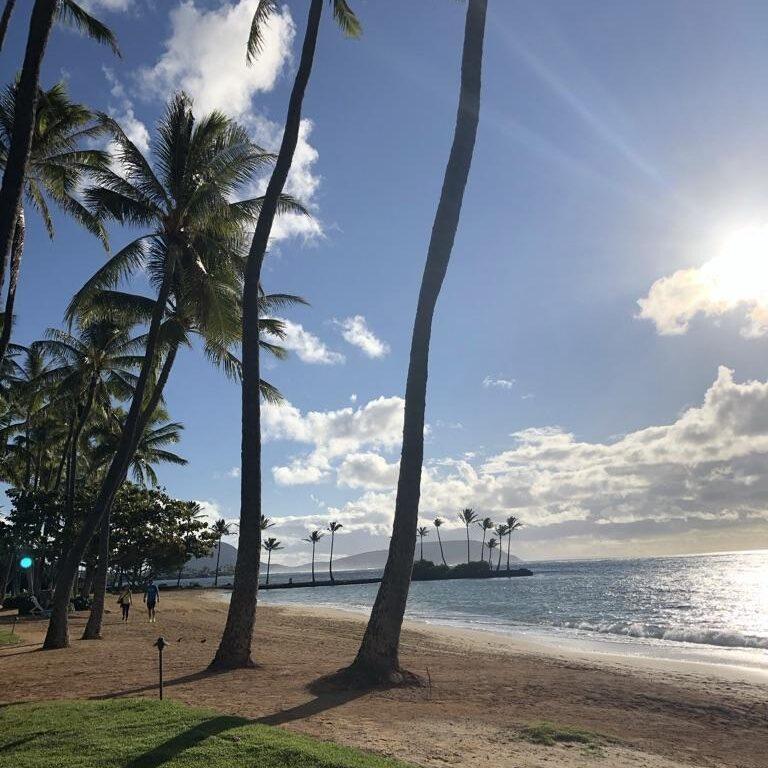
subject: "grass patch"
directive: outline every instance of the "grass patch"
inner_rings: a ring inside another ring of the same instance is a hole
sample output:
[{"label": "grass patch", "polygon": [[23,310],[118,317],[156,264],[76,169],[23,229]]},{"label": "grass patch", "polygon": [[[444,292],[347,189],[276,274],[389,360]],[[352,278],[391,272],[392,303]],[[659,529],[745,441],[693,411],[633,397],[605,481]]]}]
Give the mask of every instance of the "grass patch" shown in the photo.
[{"label": "grass patch", "polygon": [[0,709],[0,768],[11,768],[185,768],[407,768],[406,764],[302,736],[274,727],[257,724],[244,718],[188,707],[177,702],[140,699],[116,699],[105,701],[72,701],[11,705]]},{"label": "grass patch", "polygon": [[12,636],[10,629],[0,628],[0,646],[11,645],[16,644],[20,642],[20,637],[15,632]]},{"label": "grass patch", "polygon": [[525,726],[520,733],[521,738],[532,743],[547,746],[553,746],[557,744],[569,744],[578,745],[587,751],[592,753],[601,752],[601,748],[609,743],[615,743],[612,739],[596,733],[567,726],[560,726],[546,721]]}]

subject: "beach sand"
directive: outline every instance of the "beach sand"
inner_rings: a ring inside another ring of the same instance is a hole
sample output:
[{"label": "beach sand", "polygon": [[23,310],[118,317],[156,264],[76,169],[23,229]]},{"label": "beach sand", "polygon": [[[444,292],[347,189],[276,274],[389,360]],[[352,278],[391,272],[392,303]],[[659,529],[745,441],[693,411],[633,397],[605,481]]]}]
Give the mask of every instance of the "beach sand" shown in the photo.
[{"label": "beach sand", "polygon": [[[212,674],[206,672],[223,627],[227,605],[215,592],[163,593],[157,625],[149,625],[137,603],[128,626],[120,623],[116,604],[109,606],[103,641],[74,641],[68,650],[40,652],[44,621],[25,621],[16,628],[24,643],[0,649],[0,703],[73,697],[156,696],[157,654],[151,643],[161,634],[169,644],[164,657],[167,698],[255,719],[428,766],[537,768],[601,766],[605,768],[671,768],[675,766],[725,766],[757,768],[768,767],[768,682],[749,673],[693,665],[566,652],[495,635],[409,623],[403,636],[402,659],[407,667],[430,678],[432,685],[423,689],[391,689],[361,693],[309,692],[308,685],[352,661],[364,627],[364,617],[335,611],[260,606],[253,650],[258,669]],[[587,730],[606,736],[606,744],[595,750],[578,744],[549,746],[531,743],[520,736],[524,726],[543,721]],[[73,615],[72,638],[80,636],[87,615]]]}]

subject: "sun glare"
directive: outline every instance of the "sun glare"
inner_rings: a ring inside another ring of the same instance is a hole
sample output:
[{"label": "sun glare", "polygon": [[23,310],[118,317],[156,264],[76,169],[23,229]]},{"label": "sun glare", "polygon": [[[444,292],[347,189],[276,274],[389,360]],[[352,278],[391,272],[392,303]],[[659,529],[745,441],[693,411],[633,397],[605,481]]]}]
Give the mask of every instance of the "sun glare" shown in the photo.
[{"label": "sun glare", "polygon": [[731,305],[740,302],[768,303],[768,226],[750,226],[729,233],[724,239],[718,255],[701,268],[710,283],[711,299]]}]

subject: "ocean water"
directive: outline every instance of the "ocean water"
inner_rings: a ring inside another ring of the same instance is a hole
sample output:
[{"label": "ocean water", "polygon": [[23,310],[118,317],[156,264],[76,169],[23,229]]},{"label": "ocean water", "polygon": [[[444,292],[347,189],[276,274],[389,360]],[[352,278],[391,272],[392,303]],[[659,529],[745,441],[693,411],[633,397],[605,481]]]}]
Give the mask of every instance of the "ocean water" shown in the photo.
[{"label": "ocean water", "polygon": [[[408,601],[407,618],[451,626],[518,635],[555,644],[584,643],[607,650],[706,661],[727,662],[768,667],[768,550],[747,552],[624,560],[552,561],[526,563],[536,575],[524,578],[413,582]],[[259,592],[262,603],[325,606],[362,612],[370,610],[378,585],[322,587]],[[378,575],[373,571],[337,572],[337,578]],[[294,580],[304,580],[301,574],[291,574]],[[318,578],[327,578],[324,571],[318,571]]]}]

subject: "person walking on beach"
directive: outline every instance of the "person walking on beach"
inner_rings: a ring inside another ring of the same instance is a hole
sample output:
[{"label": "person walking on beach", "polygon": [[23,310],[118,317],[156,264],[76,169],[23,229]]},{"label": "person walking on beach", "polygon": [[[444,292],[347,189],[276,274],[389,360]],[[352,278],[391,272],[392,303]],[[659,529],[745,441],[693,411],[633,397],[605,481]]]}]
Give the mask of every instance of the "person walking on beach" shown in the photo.
[{"label": "person walking on beach", "polygon": [[129,612],[132,602],[132,594],[129,587],[126,587],[120,595],[117,602],[121,606],[122,612],[122,621],[126,623],[128,622]]},{"label": "person walking on beach", "polygon": [[149,622],[152,623],[156,623],[156,606],[159,601],[159,590],[152,580],[150,581],[146,589],[144,596],[144,601],[147,607]]}]

